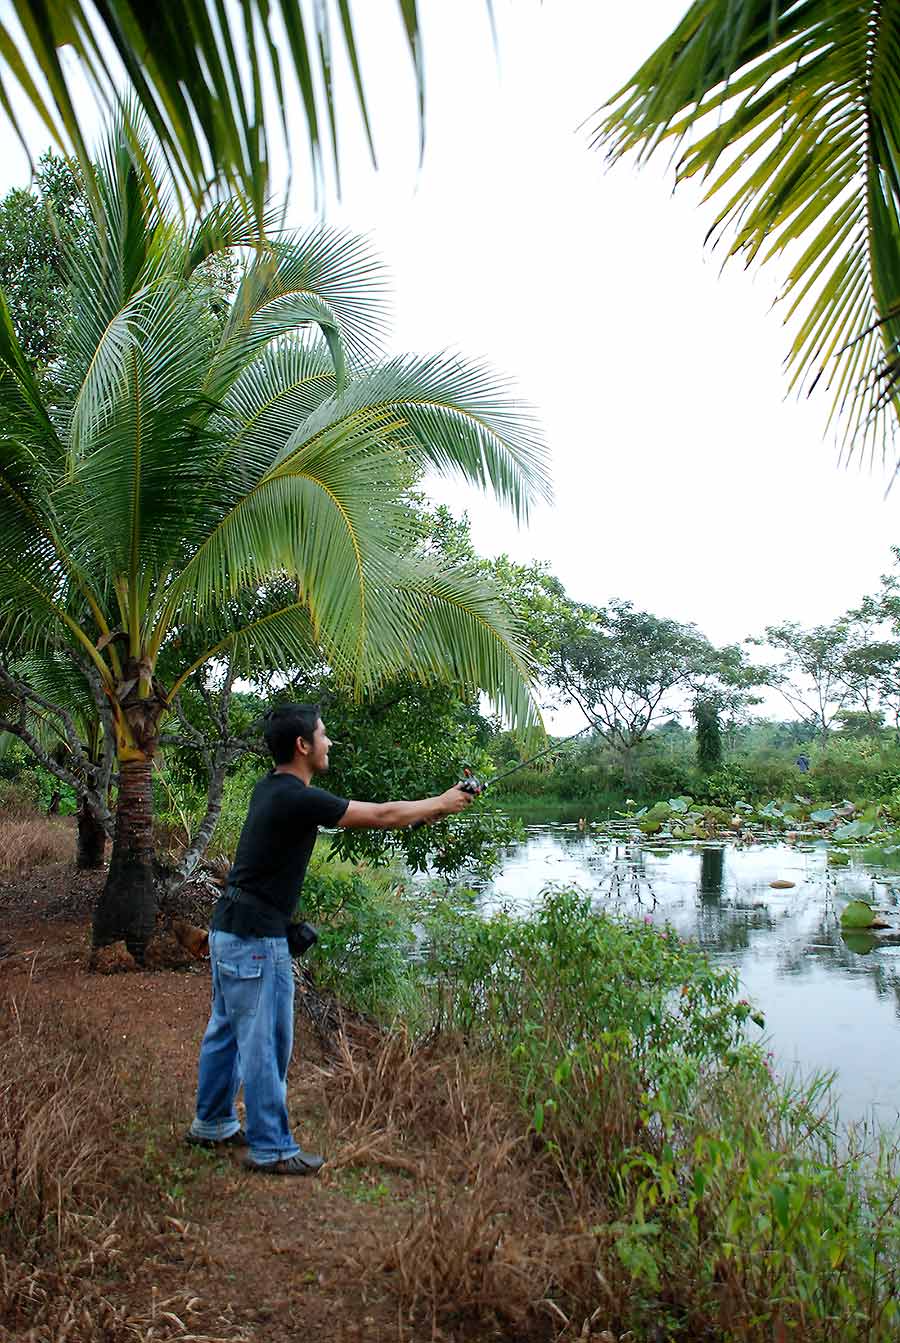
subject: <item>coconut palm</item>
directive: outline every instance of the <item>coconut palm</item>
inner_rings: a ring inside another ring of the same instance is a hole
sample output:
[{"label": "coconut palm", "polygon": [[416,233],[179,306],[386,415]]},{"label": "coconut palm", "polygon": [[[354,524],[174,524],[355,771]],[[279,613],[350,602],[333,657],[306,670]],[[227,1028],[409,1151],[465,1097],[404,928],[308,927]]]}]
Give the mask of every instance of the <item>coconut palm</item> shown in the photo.
[{"label": "coconut palm", "polygon": [[695,0],[675,30],[632,76],[602,114],[596,137],[614,159],[635,148],[644,158],[661,147],[681,148],[678,180],[698,176],[709,181],[708,194],[720,202],[710,234],[749,263],[785,253],[790,265],[782,297],[796,330],[788,359],[793,385],[812,387],[823,375],[833,391],[832,413],[843,417],[850,447],[889,448],[896,434],[900,367],[900,0]]},{"label": "coconut palm", "polygon": [[[543,448],[534,425],[494,375],[456,356],[377,359],[383,294],[380,270],[361,241],[320,227],[298,237],[256,245],[223,325],[213,326],[190,278],[206,257],[224,247],[252,244],[237,204],[221,205],[187,231],[172,221],[159,194],[145,188],[152,153],[144,145],[140,172],[123,133],[112,134],[96,171],[100,203],[93,228],[69,261],[73,306],[72,334],[57,404],[47,404],[22,354],[0,297],[0,643],[16,652],[69,646],[94,669],[109,703],[116,739],[119,784],[115,835],[108,879],[94,919],[97,943],[125,937],[139,948],[154,922],[150,773],[162,722],[179,690],[198,667],[221,658],[246,676],[257,666],[300,669],[322,662],[361,692],[400,671],[484,688],[520,727],[537,722],[517,632],[489,590],[471,578],[432,570],[411,560],[402,490],[425,468],[450,471],[493,491],[521,515],[536,492],[547,492]],[[272,604],[270,587],[288,584],[289,597]]]},{"label": "coconut palm", "polygon": [[17,661],[0,657],[0,733],[18,737],[55,779],[72,787],[77,797],[77,832],[76,867],[84,869],[102,868],[107,838],[112,832],[112,818],[109,806],[109,790],[114,756],[114,734],[104,730],[104,720],[109,721],[109,711],[93,669],[61,650],[49,649],[42,653],[32,651]]}]

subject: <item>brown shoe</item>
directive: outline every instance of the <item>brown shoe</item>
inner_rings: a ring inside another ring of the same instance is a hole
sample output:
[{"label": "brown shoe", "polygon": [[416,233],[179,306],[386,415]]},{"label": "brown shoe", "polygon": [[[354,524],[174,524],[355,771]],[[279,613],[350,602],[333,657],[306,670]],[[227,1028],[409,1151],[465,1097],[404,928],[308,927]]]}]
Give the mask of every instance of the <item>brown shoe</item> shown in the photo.
[{"label": "brown shoe", "polygon": [[273,1175],[296,1176],[306,1176],[316,1174],[326,1160],[322,1156],[301,1151],[293,1156],[270,1163],[262,1163],[255,1161],[249,1155],[244,1158],[242,1164],[246,1169]]}]

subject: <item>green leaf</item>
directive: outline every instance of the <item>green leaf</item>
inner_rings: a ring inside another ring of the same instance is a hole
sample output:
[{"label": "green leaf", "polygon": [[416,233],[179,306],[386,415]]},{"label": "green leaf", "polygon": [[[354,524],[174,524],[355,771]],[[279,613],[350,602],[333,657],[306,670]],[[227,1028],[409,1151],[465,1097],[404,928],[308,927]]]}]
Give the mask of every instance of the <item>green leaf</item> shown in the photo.
[{"label": "green leaf", "polygon": [[870,927],[874,921],[875,916],[871,907],[866,903],[860,900],[855,900],[849,902],[842,911],[840,920],[842,928],[853,929],[864,929]]}]

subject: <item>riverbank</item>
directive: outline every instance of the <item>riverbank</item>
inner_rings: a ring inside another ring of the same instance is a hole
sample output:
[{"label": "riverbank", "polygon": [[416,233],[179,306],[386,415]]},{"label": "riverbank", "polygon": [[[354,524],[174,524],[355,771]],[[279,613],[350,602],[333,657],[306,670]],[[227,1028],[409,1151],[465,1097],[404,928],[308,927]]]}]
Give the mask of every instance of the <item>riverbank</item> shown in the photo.
[{"label": "riverbank", "polygon": [[[296,1337],[363,1340],[602,1339],[766,1339],[799,1331],[805,1339],[889,1339],[896,1335],[897,1184],[890,1155],[867,1166],[838,1158],[827,1120],[810,1096],[790,1095],[771,1078],[753,1039],[752,1006],[737,999],[734,981],[683,940],[643,924],[616,925],[597,917],[574,896],[559,895],[530,920],[482,919],[464,910],[433,907],[430,951],[420,963],[418,1033],[350,1016],[340,1034],[316,1031],[301,1007],[288,1098],[297,1132],[329,1156],[322,1179],[288,1189],[182,1147],[210,989],[206,967],[102,977],[85,971],[87,920],[60,900],[73,874],[57,866],[5,886],[7,941],[2,967],[7,1026],[2,1048],[4,1151],[20,1153],[16,1170],[4,1170],[2,1338],[68,1339],[72,1343],[185,1338],[285,1342]],[[78,909],[90,904],[90,878],[81,878]]]}]

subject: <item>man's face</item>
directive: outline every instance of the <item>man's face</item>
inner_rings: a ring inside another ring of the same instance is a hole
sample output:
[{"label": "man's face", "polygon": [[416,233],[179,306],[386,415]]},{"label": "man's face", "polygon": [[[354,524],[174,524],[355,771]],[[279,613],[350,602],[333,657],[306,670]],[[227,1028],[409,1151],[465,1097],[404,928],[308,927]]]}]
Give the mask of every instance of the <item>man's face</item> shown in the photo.
[{"label": "man's face", "polygon": [[329,749],[332,744],[326,733],[322,720],[318,718],[311,743],[305,743],[308,747],[307,756],[315,774],[327,772],[329,765]]}]

